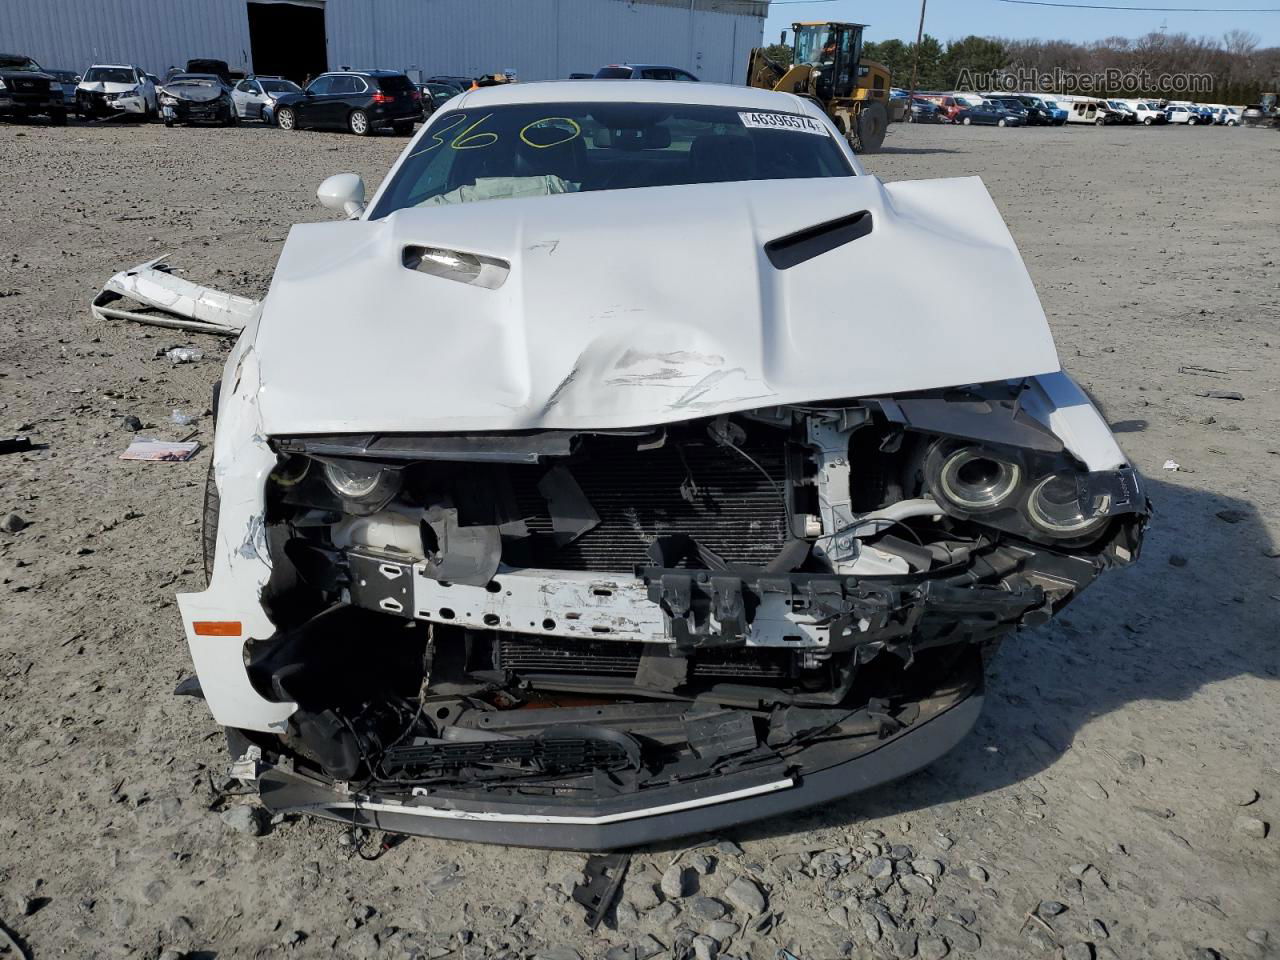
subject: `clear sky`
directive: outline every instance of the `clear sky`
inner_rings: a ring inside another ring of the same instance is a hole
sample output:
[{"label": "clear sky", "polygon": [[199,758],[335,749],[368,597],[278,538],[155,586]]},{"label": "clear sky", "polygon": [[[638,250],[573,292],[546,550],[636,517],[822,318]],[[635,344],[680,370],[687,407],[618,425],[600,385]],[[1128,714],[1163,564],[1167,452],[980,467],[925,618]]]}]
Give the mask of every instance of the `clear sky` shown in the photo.
[{"label": "clear sky", "polygon": [[[1064,9],[1010,4],[994,0],[927,0],[925,30],[943,42],[972,34],[1016,38],[1062,39],[1084,42],[1117,35],[1136,37],[1165,26],[1168,32],[1218,38],[1231,29],[1244,29],[1259,35],[1262,46],[1280,46],[1280,13],[1170,13]],[[780,31],[797,21],[834,20],[869,23],[866,39],[877,41],[895,38],[914,42],[920,10],[918,0],[894,0],[878,4],[860,0],[834,0],[787,3],[773,0],[765,30],[766,43],[777,42]],[[1119,5],[1212,8],[1280,8],[1280,0],[1091,0]],[[1082,2],[1086,0],[1060,0],[1064,2]]]}]

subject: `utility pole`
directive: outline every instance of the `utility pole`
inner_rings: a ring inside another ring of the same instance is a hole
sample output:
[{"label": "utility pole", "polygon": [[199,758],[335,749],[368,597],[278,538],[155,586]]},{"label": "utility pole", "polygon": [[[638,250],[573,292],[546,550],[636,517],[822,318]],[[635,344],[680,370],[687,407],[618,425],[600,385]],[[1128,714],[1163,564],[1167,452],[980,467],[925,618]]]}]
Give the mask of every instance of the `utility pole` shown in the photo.
[{"label": "utility pole", "polygon": [[922,43],[926,4],[928,0],[921,0],[921,8],[917,38],[913,59],[912,73],[907,108],[907,117],[910,118],[912,101],[916,90],[918,63],[921,43]]}]

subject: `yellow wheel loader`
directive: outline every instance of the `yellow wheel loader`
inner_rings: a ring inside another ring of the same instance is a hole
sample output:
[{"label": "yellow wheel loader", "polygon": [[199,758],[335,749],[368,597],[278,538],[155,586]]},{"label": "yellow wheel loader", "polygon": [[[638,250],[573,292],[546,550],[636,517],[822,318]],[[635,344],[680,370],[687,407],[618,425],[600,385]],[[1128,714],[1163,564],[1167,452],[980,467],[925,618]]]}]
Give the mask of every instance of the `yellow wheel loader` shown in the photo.
[{"label": "yellow wheel loader", "polygon": [[876,152],[882,145],[889,120],[890,73],[882,64],[861,60],[864,24],[836,22],[793,23],[792,63],[788,68],[767,57],[763,48],[755,48],[750,55],[747,78],[747,86],[798,94],[816,101],[845,135],[857,153]]}]

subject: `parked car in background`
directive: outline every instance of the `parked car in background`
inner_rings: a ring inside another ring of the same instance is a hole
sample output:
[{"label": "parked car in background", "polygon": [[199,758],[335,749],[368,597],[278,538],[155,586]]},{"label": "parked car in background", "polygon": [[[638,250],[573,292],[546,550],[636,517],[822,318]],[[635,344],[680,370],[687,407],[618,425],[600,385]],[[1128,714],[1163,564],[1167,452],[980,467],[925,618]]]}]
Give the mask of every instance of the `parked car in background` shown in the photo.
[{"label": "parked car in background", "polygon": [[1134,113],[1138,122],[1148,126],[1162,124],[1166,124],[1168,120],[1163,109],[1153,102],[1138,100],[1127,100],[1123,101]]},{"label": "parked car in background", "polygon": [[1066,123],[1068,118],[1068,111],[1060,102],[1047,98],[1040,98],[1045,107],[1050,113],[1054,125],[1060,126]]},{"label": "parked car in background", "polygon": [[964,108],[965,104],[954,96],[949,94],[933,93],[923,93],[916,96],[928,100],[936,105],[946,121],[950,122],[959,111]]},{"label": "parked car in background", "polygon": [[1030,124],[1028,109],[1021,102],[1014,98],[1010,97],[988,97],[984,102],[988,105],[1003,109],[1012,114],[1016,115],[1021,118],[1024,124]]},{"label": "parked car in background", "polygon": [[1104,101],[1098,100],[1078,100],[1070,104],[1067,120],[1070,123],[1085,123],[1094,124],[1099,126],[1124,122],[1124,115],[1108,107]]},{"label": "parked car in background", "polygon": [[699,81],[698,77],[682,69],[670,66],[646,64],[616,64],[603,67],[595,74],[595,79],[636,79],[678,81]]},{"label": "parked car in background", "polygon": [[905,118],[907,122],[920,123],[949,123],[950,121],[944,110],[932,101],[919,97],[911,99],[908,113]]},{"label": "parked car in background", "polygon": [[[427,83],[451,86],[460,92],[470,89],[474,82],[474,78],[446,75],[435,75],[437,76],[428,77],[425,82]],[[589,77],[594,75],[586,75]]]},{"label": "parked car in background", "polygon": [[[1058,123],[1055,109],[1048,106],[1041,98],[1030,95],[1016,95],[1012,97],[1027,109],[1027,123],[1034,125],[1053,125]],[[1061,122],[1065,122],[1065,113]]]},{"label": "parked car in background", "polygon": [[1196,125],[1201,122],[1201,117],[1198,111],[1189,105],[1170,105],[1165,109],[1165,114],[1169,123],[1179,124]]},{"label": "parked car in background", "polygon": [[235,124],[238,118],[231,94],[231,89],[219,76],[211,74],[177,74],[164,83],[159,93],[160,112],[166,127],[171,127],[176,123],[212,122],[227,125]]},{"label": "parked car in background", "polygon": [[452,85],[429,82],[425,82],[417,85],[422,97],[422,101],[424,116],[428,116],[445,103],[462,92]]},{"label": "parked car in background", "polygon": [[274,112],[277,99],[284,94],[300,94],[302,90],[296,83],[283,77],[273,76],[250,76],[236,84],[231,95],[239,119],[260,120],[269,124],[274,124]]},{"label": "parked car in background", "polygon": [[984,102],[985,98],[980,94],[965,92],[957,92],[952,94],[955,98],[962,109],[967,106],[979,106]]},{"label": "parked car in background", "polygon": [[1222,107],[1217,112],[1215,119],[1215,123],[1228,126],[1235,126],[1239,124],[1239,114],[1235,108],[1227,107]]},{"label": "parked car in background", "polygon": [[219,59],[203,58],[187,60],[184,73],[193,74],[211,74],[220,78],[226,86],[231,87],[244,76],[231,71],[227,62]]},{"label": "parked car in background", "polygon": [[1139,122],[1139,118],[1135,109],[1130,104],[1121,100],[1114,99],[1105,101],[1108,109],[1117,113],[1120,117],[1119,122],[1129,124],[1135,124]]},{"label": "parked car in background", "polygon": [[994,102],[985,101],[982,104],[965,108],[958,112],[954,122],[966,125],[981,124],[1001,126],[1020,126],[1025,124],[1023,117]]},{"label": "parked car in background", "polygon": [[40,115],[47,116],[54,125],[66,124],[67,110],[61,86],[53,76],[42,70],[39,64],[30,57],[19,54],[0,54],[0,117],[6,116],[18,120],[27,120]]},{"label": "parked car in background", "polygon": [[102,64],[90,66],[83,74],[76,92],[76,112],[79,117],[96,119],[114,116],[128,116],[140,119],[153,119],[159,115],[158,91],[142,69],[135,65]]},{"label": "parked car in background", "polygon": [[63,69],[52,69],[46,68],[44,72],[53,77],[56,84],[61,90],[64,104],[68,110],[75,110],[76,92],[81,76],[74,71]]},{"label": "parked car in background", "polygon": [[344,129],[361,137],[380,129],[391,128],[397,135],[412,135],[414,124],[424,118],[422,94],[403,72],[371,70],[366,71],[334,72],[320,75],[301,93],[284,95],[278,98],[275,111],[277,125],[284,130],[311,128]]}]

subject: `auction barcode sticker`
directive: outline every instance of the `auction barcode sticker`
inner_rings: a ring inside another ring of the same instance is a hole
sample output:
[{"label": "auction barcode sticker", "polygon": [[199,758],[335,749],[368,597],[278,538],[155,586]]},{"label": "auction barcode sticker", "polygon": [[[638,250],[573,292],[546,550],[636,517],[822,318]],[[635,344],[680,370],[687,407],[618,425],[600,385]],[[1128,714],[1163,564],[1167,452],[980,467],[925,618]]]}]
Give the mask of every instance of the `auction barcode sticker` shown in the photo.
[{"label": "auction barcode sticker", "polygon": [[745,127],[759,129],[784,130],[809,133],[824,136],[828,135],[826,128],[816,119],[806,116],[777,113],[753,112],[739,112],[740,119]]}]

